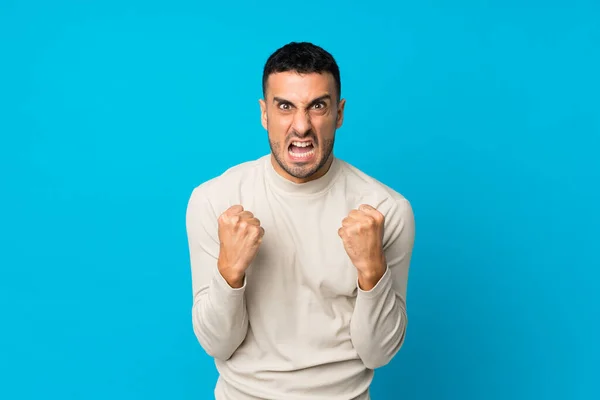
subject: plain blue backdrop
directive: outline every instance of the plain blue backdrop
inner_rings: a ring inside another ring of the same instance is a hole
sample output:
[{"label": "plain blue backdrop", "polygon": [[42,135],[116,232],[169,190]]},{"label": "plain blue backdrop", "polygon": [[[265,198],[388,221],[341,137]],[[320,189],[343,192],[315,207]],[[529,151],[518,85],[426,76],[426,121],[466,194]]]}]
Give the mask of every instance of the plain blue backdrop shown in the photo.
[{"label": "plain blue backdrop", "polygon": [[336,154],[402,193],[413,203],[417,224],[417,236],[408,289],[409,326],[405,345],[393,363],[377,372],[372,391],[374,400],[471,399],[598,399],[599,355],[598,309],[600,145],[600,5],[593,1],[252,2],[152,1],[0,1],[0,325],[0,399],[211,399],[217,375],[212,360],[200,349],[191,329],[191,286],[184,212],[193,187],[234,165],[269,152],[259,113],[262,65],[272,51],[291,40],[310,40],[333,52],[342,70],[343,95],[347,100],[345,125],[338,131]]}]

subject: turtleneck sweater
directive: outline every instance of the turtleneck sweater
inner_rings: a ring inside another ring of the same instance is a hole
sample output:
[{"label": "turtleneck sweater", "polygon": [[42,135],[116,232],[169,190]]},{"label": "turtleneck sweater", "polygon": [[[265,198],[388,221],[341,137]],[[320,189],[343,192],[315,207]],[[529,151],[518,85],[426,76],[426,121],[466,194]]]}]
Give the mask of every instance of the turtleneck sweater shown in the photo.
[{"label": "turtleneck sweater", "polygon": [[[369,389],[376,369],[389,363],[404,343],[407,325],[406,295],[408,274],[415,233],[413,210],[407,199],[394,190],[341,159],[335,158],[324,176],[306,183],[295,183],[284,178],[274,170],[270,154],[233,167],[194,188],[188,202],[186,221],[193,287],[192,326],[198,341],[207,354],[214,358],[219,377],[214,389],[215,400],[370,400]],[[375,287],[367,291],[359,288],[357,271],[345,251],[338,231],[344,218],[361,204],[369,204],[384,214],[384,250],[387,263],[386,271]],[[233,205],[241,205],[259,219],[265,232],[258,254],[247,270],[242,288],[231,288],[216,268],[219,254],[218,216]]]}]

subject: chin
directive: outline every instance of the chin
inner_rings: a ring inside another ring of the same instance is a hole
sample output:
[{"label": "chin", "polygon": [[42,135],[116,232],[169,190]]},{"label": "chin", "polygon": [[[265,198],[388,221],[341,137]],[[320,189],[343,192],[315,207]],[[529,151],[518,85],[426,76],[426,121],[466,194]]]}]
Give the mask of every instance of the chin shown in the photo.
[{"label": "chin", "polygon": [[286,162],[284,166],[283,166],[287,173],[296,178],[300,179],[309,178],[317,172],[318,168],[318,164],[311,162],[312,163],[304,162]]},{"label": "chin", "polygon": [[320,157],[316,156],[308,160],[297,160],[293,158],[286,157],[286,159],[282,166],[282,167],[288,174],[297,179],[307,179],[312,177],[319,172],[320,169],[322,168],[326,161]]},{"label": "chin", "polygon": [[[275,159],[281,168],[289,175],[297,179],[308,179],[314,175],[326,164],[330,151],[323,154],[323,146],[317,146],[304,154],[299,154],[300,152],[290,151],[290,147],[280,146],[278,143],[270,141],[270,146]],[[331,149],[333,144],[333,140],[325,142],[326,146],[325,149]]]}]

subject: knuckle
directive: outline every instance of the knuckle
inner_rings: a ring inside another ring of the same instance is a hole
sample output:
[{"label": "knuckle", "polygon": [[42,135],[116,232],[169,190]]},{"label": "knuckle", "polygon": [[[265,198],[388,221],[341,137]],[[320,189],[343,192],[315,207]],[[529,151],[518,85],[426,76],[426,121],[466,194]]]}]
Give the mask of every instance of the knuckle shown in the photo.
[{"label": "knuckle", "polygon": [[254,239],[257,239],[261,237],[261,230],[259,227],[251,225],[249,225],[248,232],[249,236]]}]

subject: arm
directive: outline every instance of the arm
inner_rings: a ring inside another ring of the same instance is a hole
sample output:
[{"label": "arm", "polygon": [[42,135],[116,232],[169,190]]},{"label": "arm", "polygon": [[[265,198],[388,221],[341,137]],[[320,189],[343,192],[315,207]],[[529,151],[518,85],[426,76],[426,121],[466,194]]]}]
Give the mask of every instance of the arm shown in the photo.
[{"label": "arm", "polygon": [[358,291],[354,311],[351,322],[351,338],[355,349],[367,368],[373,369],[381,367],[389,363],[399,350],[404,342],[407,323],[406,296],[408,273],[414,241],[415,229],[414,215],[409,202],[404,199],[396,202],[386,217],[384,252],[387,263],[385,271],[373,288],[362,290],[361,285],[357,282]]},{"label": "arm", "polygon": [[210,206],[201,186],[193,191],[188,204],[186,215],[186,224],[191,264],[193,292],[192,321],[194,333],[204,350],[211,356],[217,359],[224,360],[229,359],[245,338],[247,332],[248,320],[244,293],[246,286],[245,278],[241,288],[232,288],[218,271],[217,266],[220,244],[218,238],[218,233],[217,217]]}]

